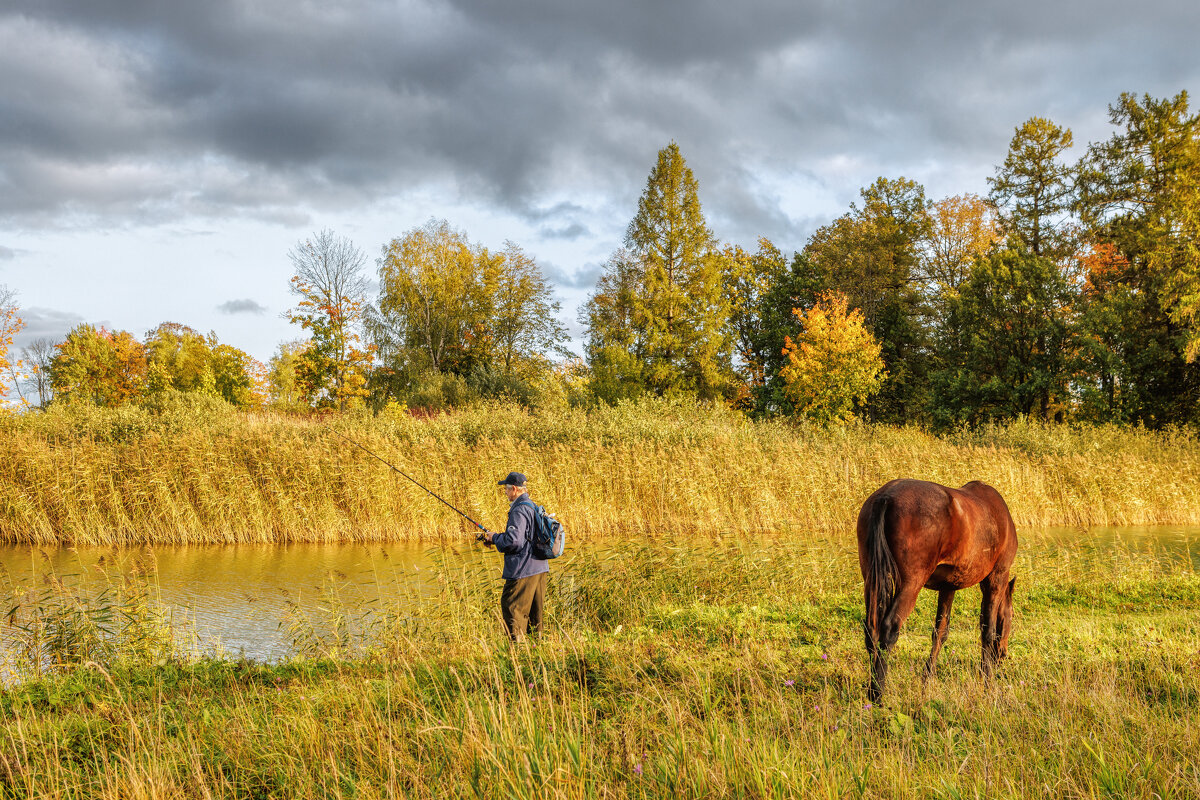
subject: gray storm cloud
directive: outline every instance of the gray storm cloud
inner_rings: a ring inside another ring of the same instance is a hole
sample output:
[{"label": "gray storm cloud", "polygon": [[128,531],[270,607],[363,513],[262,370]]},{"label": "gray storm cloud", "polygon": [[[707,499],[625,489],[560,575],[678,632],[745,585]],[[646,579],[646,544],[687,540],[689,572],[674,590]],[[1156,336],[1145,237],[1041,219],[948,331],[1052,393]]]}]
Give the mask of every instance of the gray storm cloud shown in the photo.
[{"label": "gray storm cloud", "polygon": [[[304,4],[242,0],[166,4],[131,0],[15,0],[0,18],[0,223],[29,228],[89,220],[151,222],[201,216],[303,221],[308,209],[354,207],[434,182],[539,224],[550,238],[582,236],[591,228],[585,216],[620,209],[627,214],[658,148],[676,139],[700,178],[707,210],[723,230],[793,238],[813,223],[786,210],[777,183],[824,187],[842,178],[822,165],[853,161],[859,186],[877,175],[915,169],[981,180],[1002,157],[1014,125],[1033,115],[1097,119],[1122,90],[1172,95],[1197,79],[1192,40],[1200,15],[1191,3],[863,3],[690,3],[431,2]],[[857,186],[837,190],[851,199]]]},{"label": "gray storm cloud", "polygon": [[86,320],[77,313],[42,307],[21,308],[20,313],[24,326],[14,339],[14,347],[20,349],[39,339],[47,339],[55,343],[63,341],[72,329]]},{"label": "gray storm cloud", "polygon": [[225,314],[247,314],[262,315],[268,310],[266,307],[251,299],[237,299],[227,301],[217,306],[217,310]]}]

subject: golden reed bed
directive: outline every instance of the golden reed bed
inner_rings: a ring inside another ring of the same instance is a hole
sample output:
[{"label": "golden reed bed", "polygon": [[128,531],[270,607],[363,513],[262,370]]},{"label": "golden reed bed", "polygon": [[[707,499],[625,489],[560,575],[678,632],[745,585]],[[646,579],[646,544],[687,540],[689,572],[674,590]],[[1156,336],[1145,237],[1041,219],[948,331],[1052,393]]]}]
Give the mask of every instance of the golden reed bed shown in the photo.
[{"label": "golden reed bed", "polygon": [[0,539],[14,544],[118,544],[426,539],[464,534],[468,525],[454,513],[334,434],[332,428],[368,446],[485,524],[498,525],[504,518],[503,500],[495,490],[496,478],[515,468],[531,476],[531,491],[580,538],[821,532],[850,536],[856,512],[871,491],[893,477],[917,477],[955,486],[976,478],[996,486],[1008,500],[1017,526],[1200,524],[1200,442],[1188,431],[1153,432],[1115,427],[1047,426],[1026,422],[937,436],[919,429],[864,425],[824,428],[781,421],[756,422],[723,408],[660,400],[589,411],[564,408],[531,413],[504,405],[480,406],[426,419],[395,413],[301,418],[184,409],[156,416],[140,409],[68,409],[0,418]]}]

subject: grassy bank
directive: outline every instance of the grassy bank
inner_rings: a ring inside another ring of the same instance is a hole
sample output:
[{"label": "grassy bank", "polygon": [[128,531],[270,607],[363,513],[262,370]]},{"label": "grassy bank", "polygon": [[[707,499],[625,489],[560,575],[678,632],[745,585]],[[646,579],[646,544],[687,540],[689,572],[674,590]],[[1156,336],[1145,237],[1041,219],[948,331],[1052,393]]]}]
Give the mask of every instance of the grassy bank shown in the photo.
[{"label": "grassy bank", "polygon": [[1154,433],[1129,429],[1045,427],[1024,423],[940,437],[913,429],[865,426],[826,429],[775,422],[752,422],[732,412],[662,401],[587,412],[565,409],[532,416],[516,408],[489,405],[422,420],[404,414],[308,420],[177,407],[155,416],[139,409],[57,411],[0,418],[0,540],[39,544],[76,543],[304,541],[433,538],[462,531],[467,526],[449,510],[334,434],[350,435],[488,525],[501,525],[505,512],[494,482],[512,468],[528,473],[534,496],[560,515],[576,537],[845,530],[868,494],[891,477],[921,477],[957,486],[976,478],[996,485],[1008,500],[1019,526],[1200,523],[1200,443],[1189,432]]},{"label": "grassy bank", "polygon": [[[916,677],[927,650],[935,598],[924,596],[899,643],[885,708],[865,707],[859,583],[853,553],[838,543],[809,538],[772,542],[723,540],[701,550],[625,542],[576,554],[554,570],[549,631],[536,647],[510,649],[496,633],[494,561],[450,553],[436,571],[434,596],[402,599],[361,658],[330,658],[324,648],[338,637],[304,637],[295,661],[271,666],[164,655],[152,633],[115,627],[110,637],[135,636],[122,647],[90,651],[98,661],[0,693],[0,796],[118,798],[213,797],[698,797],[943,797],[1186,798],[1200,796],[1200,579],[1189,560],[1148,549],[1105,549],[1026,542],[1020,555],[1010,659],[991,687],[978,680],[977,591],[961,593],[938,677],[924,686]],[[133,590],[131,618],[147,622],[142,593]]]}]

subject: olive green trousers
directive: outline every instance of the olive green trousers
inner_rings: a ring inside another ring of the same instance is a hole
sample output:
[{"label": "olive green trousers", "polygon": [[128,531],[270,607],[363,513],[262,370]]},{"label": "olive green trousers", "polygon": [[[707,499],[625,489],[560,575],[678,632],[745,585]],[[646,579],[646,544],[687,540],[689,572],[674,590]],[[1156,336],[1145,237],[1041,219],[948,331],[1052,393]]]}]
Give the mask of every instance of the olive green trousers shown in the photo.
[{"label": "olive green trousers", "polygon": [[529,577],[505,581],[501,599],[501,609],[506,631],[513,641],[521,641],[527,634],[538,634],[542,623],[545,593],[547,583],[548,573],[541,573]]}]

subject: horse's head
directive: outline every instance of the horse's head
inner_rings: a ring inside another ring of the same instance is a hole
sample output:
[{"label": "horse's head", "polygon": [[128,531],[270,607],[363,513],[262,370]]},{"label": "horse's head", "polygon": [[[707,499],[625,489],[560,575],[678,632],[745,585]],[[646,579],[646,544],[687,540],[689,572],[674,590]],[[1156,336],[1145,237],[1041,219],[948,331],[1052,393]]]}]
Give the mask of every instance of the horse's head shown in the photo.
[{"label": "horse's head", "polygon": [[1014,577],[1009,581],[1000,604],[998,616],[999,637],[998,637],[996,654],[997,660],[1002,659],[1007,655],[1008,640],[1011,629],[1012,605],[1012,599],[1016,578]]}]

